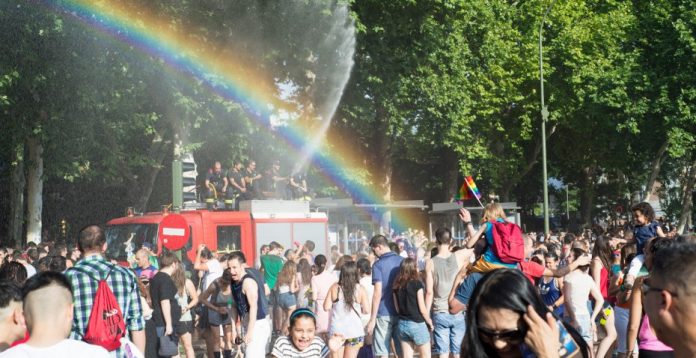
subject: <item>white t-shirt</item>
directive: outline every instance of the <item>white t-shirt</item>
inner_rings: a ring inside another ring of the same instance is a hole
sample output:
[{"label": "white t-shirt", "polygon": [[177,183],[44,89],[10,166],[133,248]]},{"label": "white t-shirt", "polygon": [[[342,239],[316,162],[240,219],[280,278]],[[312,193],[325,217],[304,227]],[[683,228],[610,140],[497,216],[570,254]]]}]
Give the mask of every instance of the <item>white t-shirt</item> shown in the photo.
[{"label": "white t-shirt", "polygon": [[58,343],[49,347],[41,348],[32,347],[27,344],[21,344],[7,350],[0,354],[0,358],[42,358],[46,357],[57,358],[109,358],[110,356],[107,350],[102,347],[75,340],[65,339]]},{"label": "white t-shirt", "polygon": [[213,281],[222,276],[223,271],[220,262],[216,259],[211,259],[207,261],[208,272],[206,274],[206,278],[204,284],[203,290],[206,290]]},{"label": "white t-shirt", "polygon": [[563,291],[566,291],[566,288],[570,290],[570,296],[565,298],[566,307],[570,307],[576,316],[590,316],[587,305],[591,289],[595,284],[593,279],[588,274],[581,271],[576,270],[565,276],[564,281],[565,286]]}]

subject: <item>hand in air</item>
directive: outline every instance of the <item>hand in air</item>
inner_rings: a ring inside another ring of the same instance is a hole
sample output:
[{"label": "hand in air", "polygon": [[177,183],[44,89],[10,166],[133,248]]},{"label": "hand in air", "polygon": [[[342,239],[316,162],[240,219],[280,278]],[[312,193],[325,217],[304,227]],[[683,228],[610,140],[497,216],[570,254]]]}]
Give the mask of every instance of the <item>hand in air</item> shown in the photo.
[{"label": "hand in air", "polygon": [[459,214],[460,219],[464,222],[471,222],[471,214],[467,209],[463,208],[461,208]]}]

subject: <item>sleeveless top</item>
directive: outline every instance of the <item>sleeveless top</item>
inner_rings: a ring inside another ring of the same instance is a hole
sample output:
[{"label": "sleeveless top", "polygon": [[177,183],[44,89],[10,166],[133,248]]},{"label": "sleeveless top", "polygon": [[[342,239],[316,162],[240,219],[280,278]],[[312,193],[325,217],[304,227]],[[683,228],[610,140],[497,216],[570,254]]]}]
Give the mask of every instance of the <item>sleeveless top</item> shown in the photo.
[{"label": "sleeveless top", "polygon": [[653,332],[650,325],[649,319],[647,314],[644,314],[639,331],[638,339],[640,344],[638,345],[640,350],[661,351],[673,351],[673,349],[660,341]]},{"label": "sleeveless top", "polygon": [[263,279],[260,277],[260,273],[258,271],[251,269],[246,269],[247,273],[243,276],[241,280],[237,282],[232,282],[232,297],[240,316],[245,317],[249,312],[249,304],[245,294],[243,292],[242,288],[243,282],[247,279],[251,279],[255,281],[258,287],[257,300],[257,313],[256,320],[266,319],[268,307],[267,306]]},{"label": "sleeveless top", "polygon": [[[545,282],[543,276],[538,282],[537,286],[539,290],[541,297],[543,301],[546,306],[551,306],[560,298],[562,294],[556,284],[556,279],[552,278],[549,282]],[[563,306],[565,305],[561,305],[554,310],[555,314],[562,316],[563,312]]]},{"label": "sleeveless top", "polygon": [[434,256],[432,259],[434,271],[433,274],[433,280],[434,292],[432,308],[432,312],[444,312],[449,313],[448,298],[454,280],[459,270],[455,254],[453,253],[447,258],[443,258],[439,256]]},{"label": "sleeveless top", "polygon": [[[179,305],[179,306],[183,308],[188,306],[189,302],[188,301],[189,298],[185,288],[182,294],[176,293],[175,297]],[[191,312],[192,311],[188,310],[186,312],[181,315],[180,322],[187,322],[192,321],[192,317]]]},{"label": "sleeveless top", "polygon": [[637,244],[637,250],[638,254],[642,254],[645,245],[650,238],[657,236],[657,229],[659,225],[656,221],[654,221],[645,225],[635,226],[633,230],[634,238]]},{"label": "sleeveless top", "polygon": [[[336,334],[342,334],[346,339],[357,338],[365,335],[360,314],[360,305],[354,301],[352,307],[347,305],[340,286],[339,285],[337,299],[334,303],[331,312],[330,329],[331,335]],[[358,289],[359,285],[356,285],[356,295],[355,299],[357,300]]]}]

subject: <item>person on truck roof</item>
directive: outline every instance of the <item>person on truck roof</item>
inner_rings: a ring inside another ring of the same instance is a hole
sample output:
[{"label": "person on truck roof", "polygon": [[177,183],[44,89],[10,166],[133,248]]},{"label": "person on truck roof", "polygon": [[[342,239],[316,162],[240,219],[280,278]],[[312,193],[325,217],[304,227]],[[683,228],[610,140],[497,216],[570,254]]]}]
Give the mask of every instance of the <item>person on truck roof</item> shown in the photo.
[{"label": "person on truck roof", "polygon": [[209,169],[205,182],[206,192],[206,205],[209,210],[212,210],[215,206],[216,199],[220,198],[224,195],[226,195],[228,183],[226,176],[222,171],[222,164],[217,160],[214,164],[213,168]]}]

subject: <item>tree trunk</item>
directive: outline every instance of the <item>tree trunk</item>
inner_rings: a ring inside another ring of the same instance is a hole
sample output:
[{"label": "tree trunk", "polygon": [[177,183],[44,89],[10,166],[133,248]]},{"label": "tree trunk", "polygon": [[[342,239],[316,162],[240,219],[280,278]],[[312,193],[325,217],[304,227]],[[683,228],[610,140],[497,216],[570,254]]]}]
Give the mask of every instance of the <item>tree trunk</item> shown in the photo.
[{"label": "tree trunk", "polygon": [[12,165],[11,173],[10,192],[10,213],[8,229],[8,238],[10,245],[15,246],[23,243],[23,227],[25,218],[24,214],[25,198],[24,194],[26,185],[24,158],[24,144],[22,143],[15,151],[14,165]]},{"label": "tree trunk", "polygon": [[171,147],[171,141],[165,141],[157,134],[152,141],[148,152],[148,156],[153,162],[147,167],[142,169],[138,177],[136,186],[129,188],[129,202],[134,203],[136,211],[144,212],[147,211],[147,206],[155,184],[156,179],[163,166],[163,162],[167,155]]},{"label": "tree trunk", "polygon": [[665,141],[659,149],[657,154],[654,159],[651,165],[651,171],[649,176],[644,190],[642,196],[641,201],[648,201],[651,194],[652,194],[653,186],[656,181],[660,171],[662,163],[664,162],[666,156],[665,155],[668,148],[668,141]]},{"label": "tree trunk", "polygon": [[39,138],[32,136],[27,139],[28,157],[27,194],[27,242],[31,242],[40,243],[42,238],[42,202],[43,180],[43,147]]},{"label": "tree trunk", "polygon": [[696,162],[695,160],[687,171],[687,175],[685,179],[685,185],[684,189],[682,193],[682,208],[681,213],[677,227],[677,232],[681,234],[686,232],[692,215],[693,203],[693,197],[692,193],[696,182]]},{"label": "tree trunk", "polygon": [[378,173],[378,181],[382,195],[381,199],[386,203],[392,202],[392,176],[393,172],[392,163],[392,140],[389,125],[389,119],[385,110],[379,104],[376,111],[374,140],[373,141],[376,145],[374,155],[373,167],[374,173]]},{"label": "tree trunk", "polygon": [[441,156],[441,162],[444,166],[443,189],[441,202],[446,202],[455,197],[459,189],[457,180],[459,176],[459,164],[457,154],[451,147],[443,146]]},{"label": "tree trunk", "polygon": [[587,225],[592,225],[592,211],[594,204],[595,177],[596,166],[593,165],[588,167],[583,168],[583,176],[581,185],[580,208],[580,219],[582,224]]}]

